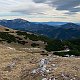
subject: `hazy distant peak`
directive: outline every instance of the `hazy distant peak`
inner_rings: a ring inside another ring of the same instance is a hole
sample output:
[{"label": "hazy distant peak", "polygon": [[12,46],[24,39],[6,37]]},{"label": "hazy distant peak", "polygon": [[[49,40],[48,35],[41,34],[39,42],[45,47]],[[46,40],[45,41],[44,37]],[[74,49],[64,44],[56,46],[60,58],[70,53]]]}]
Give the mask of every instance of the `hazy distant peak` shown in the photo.
[{"label": "hazy distant peak", "polygon": [[71,28],[76,28],[77,29],[78,28],[79,30],[80,26],[78,24],[72,23],[67,23],[65,24],[60,26],[63,28],[68,28],[66,29]]},{"label": "hazy distant peak", "polygon": [[19,18],[12,20],[14,21],[17,22],[15,21],[20,22],[29,22],[29,21]]}]

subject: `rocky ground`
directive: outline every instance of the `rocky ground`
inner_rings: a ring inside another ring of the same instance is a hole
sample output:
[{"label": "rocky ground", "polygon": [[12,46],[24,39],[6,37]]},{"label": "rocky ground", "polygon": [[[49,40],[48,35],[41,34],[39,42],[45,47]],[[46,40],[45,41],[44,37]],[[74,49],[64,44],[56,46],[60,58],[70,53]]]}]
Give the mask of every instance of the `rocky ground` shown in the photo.
[{"label": "rocky ground", "polygon": [[39,52],[32,52],[33,50],[34,49],[29,49],[32,50],[30,53],[27,47],[27,50],[22,49],[22,47],[21,47],[18,49],[14,47],[13,47],[10,45],[6,45],[2,43],[0,43],[0,80],[80,80],[80,58],[78,57],[79,58],[73,57],[59,57],[54,55],[50,53],[48,54],[50,55],[40,55],[43,53],[38,51],[40,50],[38,47],[37,51]]}]

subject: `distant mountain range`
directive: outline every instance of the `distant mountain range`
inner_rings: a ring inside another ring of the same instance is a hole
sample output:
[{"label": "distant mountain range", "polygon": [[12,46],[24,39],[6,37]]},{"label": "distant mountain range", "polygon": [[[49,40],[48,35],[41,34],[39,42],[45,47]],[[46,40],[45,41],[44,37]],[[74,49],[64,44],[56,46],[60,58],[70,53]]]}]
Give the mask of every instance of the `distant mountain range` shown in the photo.
[{"label": "distant mountain range", "polygon": [[12,20],[0,20],[0,25],[6,26],[6,27],[20,30],[31,32],[38,34],[47,36],[51,38],[59,39],[64,40],[69,39],[73,39],[80,38],[80,25],[79,25],[75,23],[58,22],[55,22],[55,25],[53,22],[53,25],[51,25],[43,23],[31,22],[21,19],[16,19]]},{"label": "distant mountain range", "polygon": [[32,22],[38,24],[42,24],[52,26],[59,26],[67,23],[69,22]]},{"label": "distant mountain range", "polygon": [[[63,25],[71,22],[32,22],[38,24],[42,24],[51,26],[55,26],[60,27],[58,26]],[[80,25],[80,23],[76,23],[74,24]]]}]

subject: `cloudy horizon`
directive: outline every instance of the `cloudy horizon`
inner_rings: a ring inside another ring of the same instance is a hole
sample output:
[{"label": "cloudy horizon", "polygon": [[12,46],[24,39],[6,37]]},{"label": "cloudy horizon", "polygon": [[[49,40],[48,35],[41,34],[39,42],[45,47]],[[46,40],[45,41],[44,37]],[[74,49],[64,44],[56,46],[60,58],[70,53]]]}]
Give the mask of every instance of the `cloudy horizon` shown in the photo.
[{"label": "cloudy horizon", "polygon": [[1,0],[0,1],[0,19],[11,19],[20,18],[34,22],[36,21],[41,22],[39,21],[45,22],[49,21],[66,22],[80,22],[80,17],[79,19],[80,15],[80,0],[3,0],[5,1]]}]

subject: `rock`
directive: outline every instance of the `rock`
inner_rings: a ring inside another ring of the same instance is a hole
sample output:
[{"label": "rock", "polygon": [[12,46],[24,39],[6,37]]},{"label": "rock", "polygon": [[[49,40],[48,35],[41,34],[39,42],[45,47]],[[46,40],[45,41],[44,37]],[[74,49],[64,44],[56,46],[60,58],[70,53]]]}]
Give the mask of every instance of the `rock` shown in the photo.
[{"label": "rock", "polygon": [[70,57],[75,57],[75,55],[71,55]]},{"label": "rock", "polygon": [[65,57],[69,57],[71,56],[67,54],[66,56],[65,54]]},{"label": "rock", "polygon": [[35,69],[30,73],[36,74],[37,70]]},{"label": "rock", "polygon": [[47,78],[43,78],[42,80],[49,80]]},{"label": "rock", "polygon": [[56,80],[54,77],[53,80]]},{"label": "rock", "polygon": [[69,78],[67,77],[66,77],[62,72],[61,76],[65,79]]},{"label": "rock", "polygon": [[46,71],[46,65],[43,65],[41,68],[42,71]]},{"label": "rock", "polygon": [[51,64],[51,66],[55,67],[56,65],[55,64]]},{"label": "rock", "polygon": [[47,59],[41,59],[39,64],[40,66],[41,67],[46,64],[47,64]]},{"label": "rock", "polygon": [[51,72],[49,71],[51,70],[46,70],[47,73]]}]

